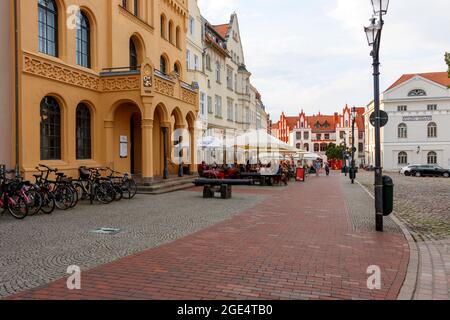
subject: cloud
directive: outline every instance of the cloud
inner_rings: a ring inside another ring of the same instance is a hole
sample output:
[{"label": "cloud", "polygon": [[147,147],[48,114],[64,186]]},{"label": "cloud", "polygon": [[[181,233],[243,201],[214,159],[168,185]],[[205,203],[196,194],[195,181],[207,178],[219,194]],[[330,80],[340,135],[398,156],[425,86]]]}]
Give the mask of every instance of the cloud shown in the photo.
[{"label": "cloud", "polygon": [[[205,17],[215,23],[225,23],[234,10],[238,13],[247,67],[253,74],[252,81],[261,93],[268,110],[276,119],[283,110],[288,114],[297,114],[302,108],[309,113],[332,113],[341,109],[344,104],[363,106],[370,102],[373,98],[372,76],[370,50],[363,31],[363,26],[368,24],[373,11],[369,0],[225,0],[199,0],[200,7]],[[446,67],[443,56],[445,51],[450,51],[448,13],[450,9],[450,0],[436,0],[424,2],[423,0],[410,0],[406,1],[391,1],[383,35],[382,52],[382,70],[381,83],[383,90],[405,73],[439,71],[444,71]]]},{"label": "cloud", "polygon": [[198,4],[201,11],[205,18],[209,20],[213,24],[219,24],[228,22],[230,17],[231,13],[234,12],[237,6],[237,0],[198,0]]}]

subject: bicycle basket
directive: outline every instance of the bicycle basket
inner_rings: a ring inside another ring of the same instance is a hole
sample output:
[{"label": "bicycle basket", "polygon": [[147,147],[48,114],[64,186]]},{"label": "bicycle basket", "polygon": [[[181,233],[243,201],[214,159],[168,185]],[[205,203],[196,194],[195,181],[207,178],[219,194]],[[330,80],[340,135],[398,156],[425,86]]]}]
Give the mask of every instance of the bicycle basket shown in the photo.
[{"label": "bicycle basket", "polygon": [[81,180],[85,180],[89,179],[90,175],[90,172],[86,167],[83,167],[79,168],[80,181]]}]

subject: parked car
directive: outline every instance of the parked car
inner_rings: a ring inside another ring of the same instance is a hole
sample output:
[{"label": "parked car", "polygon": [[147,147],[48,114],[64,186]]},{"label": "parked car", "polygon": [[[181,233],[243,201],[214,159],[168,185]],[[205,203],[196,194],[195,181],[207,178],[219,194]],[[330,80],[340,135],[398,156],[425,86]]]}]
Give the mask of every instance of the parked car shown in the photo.
[{"label": "parked car", "polygon": [[420,165],[422,166],[417,166],[412,168],[410,172],[411,177],[412,176],[419,177],[425,176],[438,177],[442,177],[449,178],[450,176],[450,171],[449,169],[445,169],[437,165]]},{"label": "parked car", "polygon": [[402,174],[406,176],[410,176],[411,174],[411,170],[413,170],[413,169],[418,167],[420,165],[410,165],[406,166],[402,168],[401,167],[400,174]]}]

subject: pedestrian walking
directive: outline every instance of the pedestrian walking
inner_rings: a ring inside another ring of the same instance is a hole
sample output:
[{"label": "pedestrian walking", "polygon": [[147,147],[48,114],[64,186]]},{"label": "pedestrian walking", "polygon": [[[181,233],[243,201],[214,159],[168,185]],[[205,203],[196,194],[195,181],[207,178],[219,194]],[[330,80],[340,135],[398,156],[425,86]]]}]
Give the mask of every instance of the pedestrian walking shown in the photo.
[{"label": "pedestrian walking", "polygon": [[326,163],[325,166],[326,176],[329,176],[330,174],[330,168],[328,163]]},{"label": "pedestrian walking", "polygon": [[321,166],[320,162],[318,161],[317,160],[315,164],[316,176],[319,177]]}]

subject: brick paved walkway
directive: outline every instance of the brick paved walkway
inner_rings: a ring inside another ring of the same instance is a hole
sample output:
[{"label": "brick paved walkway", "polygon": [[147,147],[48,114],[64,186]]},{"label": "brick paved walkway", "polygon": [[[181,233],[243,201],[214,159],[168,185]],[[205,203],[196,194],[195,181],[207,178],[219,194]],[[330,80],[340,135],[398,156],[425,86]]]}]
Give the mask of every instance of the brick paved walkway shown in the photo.
[{"label": "brick paved walkway", "polygon": [[[398,233],[380,233],[353,231],[339,176],[311,178],[304,184],[293,183],[281,192],[277,189],[267,200],[226,221],[171,243],[133,255],[82,273],[82,291],[68,291],[65,278],[49,285],[19,294],[13,299],[327,299],[396,299],[405,278],[409,257],[409,249],[404,236]],[[382,273],[382,289],[373,291],[367,289],[367,268],[372,265],[380,266]],[[210,205],[226,205],[226,201],[211,200]]]},{"label": "brick paved walkway", "polygon": [[450,300],[450,239],[444,240],[423,239],[423,241],[418,241],[417,243],[419,251],[419,260],[420,262],[418,274],[418,280],[414,297],[415,300]]},{"label": "brick paved walkway", "polygon": [[[413,293],[413,300],[450,300],[450,237],[450,222],[448,215],[450,210],[448,198],[448,187],[450,183],[450,179],[434,178],[427,178],[419,179],[412,177],[407,177],[393,173],[389,174],[394,178],[395,188],[395,214],[406,227],[411,235],[412,246],[416,252],[412,257],[416,266],[408,272],[408,276],[415,279],[414,283],[408,284]],[[372,192],[373,173],[360,172],[357,179],[362,183]],[[415,197],[409,197],[412,193]]]}]

